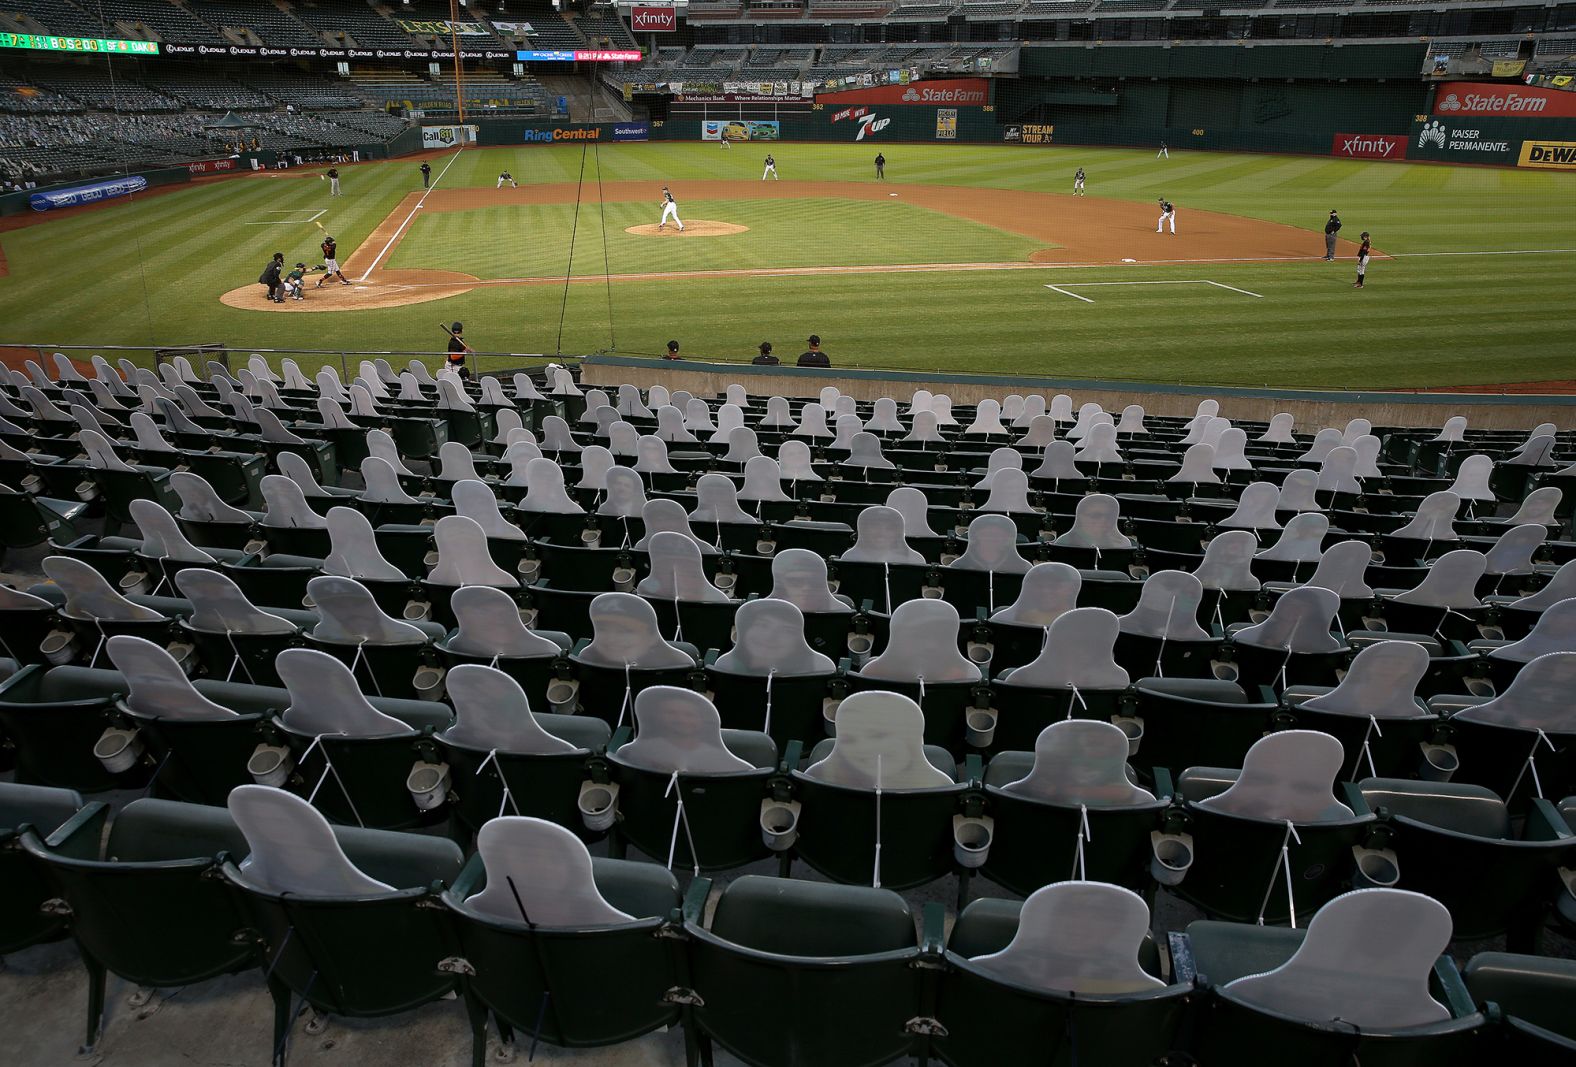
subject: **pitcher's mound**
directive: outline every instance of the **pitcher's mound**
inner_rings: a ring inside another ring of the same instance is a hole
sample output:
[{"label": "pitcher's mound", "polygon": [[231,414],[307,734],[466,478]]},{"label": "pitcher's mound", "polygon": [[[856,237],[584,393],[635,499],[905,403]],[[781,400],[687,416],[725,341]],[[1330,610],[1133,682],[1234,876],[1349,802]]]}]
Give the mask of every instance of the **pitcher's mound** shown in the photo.
[{"label": "pitcher's mound", "polygon": [[687,220],[685,224],[685,229],[681,232],[671,223],[660,230],[656,224],[634,226],[626,228],[627,233],[642,236],[673,237],[710,237],[730,235],[747,232],[749,228],[739,224],[702,220]]}]

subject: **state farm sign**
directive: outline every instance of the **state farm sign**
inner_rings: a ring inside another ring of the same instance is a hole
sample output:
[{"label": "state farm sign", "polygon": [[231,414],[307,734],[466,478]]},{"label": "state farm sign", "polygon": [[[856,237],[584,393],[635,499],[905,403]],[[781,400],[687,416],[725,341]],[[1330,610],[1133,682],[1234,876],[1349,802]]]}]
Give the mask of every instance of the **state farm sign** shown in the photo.
[{"label": "state farm sign", "polygon": [[677,30],[676,8],[669,6],[638,6],[632,8],[630,18],[631,29],[636,32],[673,32]]},{"label": "state farm sign", "polygon": [[1458,118],[1498,116],[1513,117],[1576,117],[1576,92],[1489,83],[1447,83],[1437,86],[1434,114]]},{"label": "state farm sign", "polygon": [[1368,159],[1406,159],[1408,140],[1408,135],[1383,135],[1336,133],[1333,138],[1331,154],[1340,157]]},{"label": "state farm sign", "polygon": [[815,100],[820,104],[876,104],[902,106],[982,106],[989,103],[989,82],[985,79],[943,79],[819,94]]}]

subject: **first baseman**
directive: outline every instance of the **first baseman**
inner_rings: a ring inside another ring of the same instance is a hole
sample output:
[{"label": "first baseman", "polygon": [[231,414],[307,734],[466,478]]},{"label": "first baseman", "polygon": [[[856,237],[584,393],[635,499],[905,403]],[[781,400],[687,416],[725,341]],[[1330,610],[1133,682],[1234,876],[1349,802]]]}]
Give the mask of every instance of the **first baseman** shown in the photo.
[{"label": "first baseman", "polygon": [[762,181],[766,180],[768,176],[775,180],[780,180],[777,173],[774,157],[769,153],[765,158],[765,168],[763,174]]},{"label": "first baseman", "polygon": [[327,235],[320,246],[324,261],[324,273],[317,284],[317,288],[321,288],[324,282],[337,275],[340,281],[346,285],[351,285],[350,281],[345,277],[337,260],[337,244],[334,238]]},{"label": "first baseman", "polygon": [[1080,166],[1075,173],[1074,178],[1074,191],[1075,195],[1084,195],[1085,177],[1084,169]]},{"label": "first baseman", "polygon": [[668,187],[664,186],[662,190],[663,198],[662,216],[659,225],[659,230],[663,229],[670,216],[676,224],[679,232],[683,232],[685,227],[679,217],[677,206],[673,196]]},{"label": "first baseman", "polygon": [[1157,225],[1156,233],[1161,233],[1168,222],[1170,226],[1170,234],[1176,234],[1175,224],[1175,209],[1172,203],[1161,197],[1158,201],[1161,213]]}]

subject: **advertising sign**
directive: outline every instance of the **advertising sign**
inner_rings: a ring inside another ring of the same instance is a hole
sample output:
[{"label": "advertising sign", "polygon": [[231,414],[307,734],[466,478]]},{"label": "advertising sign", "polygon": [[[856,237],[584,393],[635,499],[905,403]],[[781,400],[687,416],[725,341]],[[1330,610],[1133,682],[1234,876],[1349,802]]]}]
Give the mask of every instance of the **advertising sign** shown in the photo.
[{"label": "advertising sign", "polygon": [[1576,117],[1576,92],[1511,84],[1454,82],[1438,85],[1433,115],[1460,120],[1479,117]]},{"label": "advertising sign", "polygon": [[1003,126],[1003,142],[1010,143],[1044,145],[1052,144],[1055,126],[1050,124],[1016,124]]},{"label": "advertising sign", "polygon": [[[361,48],[271,47],[228,44],[223,45],[165,42],[160,47],[162,55],[171,58],[254,60],[273,61],[282,59],[305,58],[340,61],[369,61],[413,60],[425,62],[451,60],[456,56],[453,50]],[[463,44],[458,53],[461,60],[511,60],[518,54],[512,49],[467,47]]]},{"label": "advertising sign", "polygon": [[520,50],[514,53],[516,61],[523,62],[638,62],[643,54],[637,49],[632,50]]},{"label": "advertising sign", "polygon": [[1388,135],[1336,133],[1332,141],[1331,154],[1338,157],[1368,159],[1405,159],[1407,155],[1408,137],[1404,135]]},{"label": "advertising sign", "polygon": [[233,171],[237,169],[237,161],[233,159],[216,159],[218,160],[197,161],[186,164],[188,172],[194,174],[203,174]]},{"label": "advertising sign", "polygon": [[988,104],[990,84],[987,79],[945,79],[941,80],[911,82],[907,84],[892,84],[817,95],[817,102],[829,105],[858,104],[876,104],[898,106],[980,106]]},{"label": "advertising sign", "polygon": [[421,36],[490,36],[490,32],[476,22],[468,22],[444,20],[421,20],[395,19],[396,24],[409,34]]},{"label": "advertising sign", "polygon": [[1511,134],[1510,129],[1520,124],[1503,119],[1467,120],[1427,119],[1416,124],[1408,149],[1408,158],[1463,163],[1509,163],[1517,158],[1521,138]]},{"label": "advertising sign", "polygon": [[1549,169],[1576,170],[1576,142],[1566,141],[1537,141],[1529,140],[1522,143],[1517,166]]},{"label": "advertising sign", "polygon": [[676,8],[669,6],[634,6],[630,13],[630,27],[635,32],[675,32],[677,28]]},{"label": "advertising sign", "polygon": [[703,120],[701,127],[701,140],[706,141],[725,141],[735,142],[758,141],[779,141],[781,137],[781,123],[776,120]]},{"label": "advertising sign", "polygon": [[29,204],[32,210],[41,212],[93,203],[124,196],[145,190],[148,186],[146,179],[140,176],[128,177],[33,193],[29,198]]},{"label": "advertising sign", "polygon": [[473,125],[465,126],[441,125],[439,126],[422,126],[423,147],[427,149],[437,149],[448,148],[467,143],[475,143],[477,127]]},{"label": "advertising sign", "polygon": [[614,141],[647,141],[650,137],[650,123],[638,123],[618,124],[614,125],[612,137]]},{"label": "advertising sign", "polygon": [[936,118],[936,140],[957,140],[957,125],[958,111],[955,107],[951,109],[937,109]]}]

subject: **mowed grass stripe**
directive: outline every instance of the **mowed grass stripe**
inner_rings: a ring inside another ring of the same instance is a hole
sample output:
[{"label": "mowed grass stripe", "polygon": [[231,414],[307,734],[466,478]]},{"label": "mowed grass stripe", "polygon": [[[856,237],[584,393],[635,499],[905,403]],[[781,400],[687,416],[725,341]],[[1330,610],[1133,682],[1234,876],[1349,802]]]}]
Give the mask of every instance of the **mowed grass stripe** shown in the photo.
[{"label": "mowed grass stripe", "polygon": [[717,237],[665,238],[628,234],[626,227],[655,224],[661,216],[655,204],[618,203],[606,205],[606,228],[598,205],[581,205],[577,223],[574,204],[492,207],[417,216],[391,258],[391,266],[455,270],[486,278],[562,275],[567,270],[572,233],[575,275],[615,274],[790,267],[946,262],[1023,262],[1044,243],[906,203],[808,199],[749,201],[687,201],[681,206],[686,217],[749,225],[747,233]]}]

